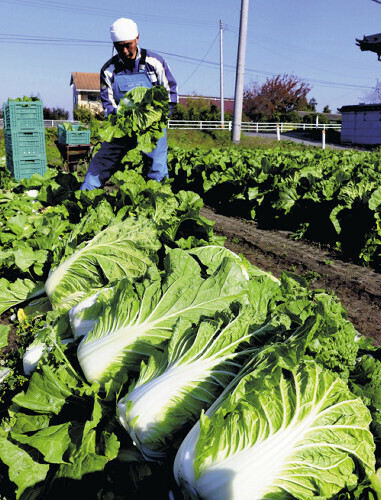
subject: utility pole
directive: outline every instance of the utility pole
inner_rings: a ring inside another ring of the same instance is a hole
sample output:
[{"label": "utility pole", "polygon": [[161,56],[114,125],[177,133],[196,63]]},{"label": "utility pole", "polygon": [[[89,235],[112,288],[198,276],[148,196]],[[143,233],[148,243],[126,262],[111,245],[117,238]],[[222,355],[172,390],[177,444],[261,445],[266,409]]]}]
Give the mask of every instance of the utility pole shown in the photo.
[{"label": "utility pole", "polygon": [[237,143],[240,141],[241,129],[242,114],[243,96],[244,78],[245,58],[246,46],[247,30],[248,16],[249,0],[241,0],[241,7],[240,26],[238,50],[236,74],[235,96],[234,101],[233,127],[232,130],[232,141]]},{"label": "utility pole", "polygon": [[223,71],[223,24],[221,19],[220,21],[220,99],[221,127],[224,128],[224,92]]}]

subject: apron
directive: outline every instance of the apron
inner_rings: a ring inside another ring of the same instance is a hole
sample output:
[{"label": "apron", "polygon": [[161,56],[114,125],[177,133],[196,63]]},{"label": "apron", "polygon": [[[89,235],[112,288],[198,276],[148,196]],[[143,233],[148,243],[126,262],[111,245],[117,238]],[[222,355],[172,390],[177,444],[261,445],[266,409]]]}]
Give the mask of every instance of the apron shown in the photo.
[{"label": "apron", "polygon": [[120,101],[124,96],[127,91],[128,92],[134,88],[141,86],[145,88],[150,88],[153,86],[147,75],[145,66],[146,54],[146,50],[142,48],[141,52],[141,56],[138,69],[138,73],[126,74],[118,74],[114,75],[113,89],[114,99],[118,105]]},{"label": "apron", "polygon": [[[103,142],[101,148],[91,161],[83,183],[80,188],[82,190],[90,190],[102,187],[107,180],[115,171],[126,151],[126,146],[121,138],[111,143]],[[116,104],[124,97],[125,93],[136,87],[152,88],[152,83],[149,79],[145,67],[146,50],[142,48],[138,73],[128,74],[118,74],[114,76],[113,91]],[[149,167],[147,177],[159,182],[166,177],[168,177],[167,160],[167,134],[165,129],[165,135],[158,140],[156,148],[150,153],[145,153],[145,156],[149,158],[151,163]]]}]

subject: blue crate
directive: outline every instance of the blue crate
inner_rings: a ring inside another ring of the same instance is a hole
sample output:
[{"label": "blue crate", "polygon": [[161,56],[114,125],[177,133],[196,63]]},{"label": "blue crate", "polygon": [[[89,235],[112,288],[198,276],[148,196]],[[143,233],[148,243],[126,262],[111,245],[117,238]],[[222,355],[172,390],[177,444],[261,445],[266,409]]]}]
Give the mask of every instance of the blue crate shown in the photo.
[{"label": "blue crate", "polygon": [[27,158],[17,159],[11,156],[7,155],[6,161],[8,169],[13,176],[17,180],[28,179],[34,174],[44,175],[47,171],[47,165],[46,156],[43,158]]},{"label": "blue crate", "polygon": [[45,130],[39,131],[32,130],[30,131],[15,131],[6,130],[4,134],[6,154],[14,157],[15,158],[38,157],[46,157],[45,136]]},{"label": "blue crate", "polygon": [[42,101],[9,101],[4,103],[3,112],[4,110],[4,129],[15,131],[19,130],[42,129],[44,128],[43,113],[43,105]]},{"label": "blue crate", "polygon": [[81,125],[72,125],[73,130],[66,130],[63,125],[60,124],[57,126],[58,130],[58,143],[65,145],[84,145],[90,144],[90,129],[84,130],[78,130]]}]

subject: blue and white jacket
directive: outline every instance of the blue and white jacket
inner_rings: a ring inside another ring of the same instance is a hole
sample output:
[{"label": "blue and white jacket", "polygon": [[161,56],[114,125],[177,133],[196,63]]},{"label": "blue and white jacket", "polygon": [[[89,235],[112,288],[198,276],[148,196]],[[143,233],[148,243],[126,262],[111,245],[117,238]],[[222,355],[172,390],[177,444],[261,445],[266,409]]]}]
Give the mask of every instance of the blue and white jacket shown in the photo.
[{"label": "blue and white jacket", "polygon": [[[115,113],[119,103],[114,94],[113,86],[115,74],[133,74],[139,72],[139,64],[141,56],[141,50],[138,45],[138,50],[136,55],[135,64],[132,70],[128,69],[118,54],[114,56],[105,63],[101,69],[100,74],[100,96],[106,117],[111,113]],[[146,50],[146,58],[145,71],[152,85],[162,85],[167,89],[169,96],[171,111],[177,102],[177,84],[166,61],[159,55],[149,50]]]}]

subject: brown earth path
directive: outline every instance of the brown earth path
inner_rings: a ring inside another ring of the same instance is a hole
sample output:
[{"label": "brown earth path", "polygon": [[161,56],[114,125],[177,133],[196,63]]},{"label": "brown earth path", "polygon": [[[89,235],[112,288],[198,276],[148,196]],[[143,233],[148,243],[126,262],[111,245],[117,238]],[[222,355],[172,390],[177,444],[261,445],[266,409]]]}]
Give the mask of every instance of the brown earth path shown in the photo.
[{"label": "brown earth path", "polygon": [[348,313],[348,318],[360,334],[373,338],[375,345],[381,345],[381,274],[377,273],[370,269],[340,260],[332,251],[304,242],[291,240],[287,231],[272,231],[259,229],[254,222],[241,219],[222,216],[209,207],[204,207],[201,212],[202,215],[215,222],[214,233],[227,237],[225,246],[235,252],[243,255],[251,263],[279,278],[283,270],[292,272],[313,280],[310,285],[312,289],[323,289],[334,292]]}]

